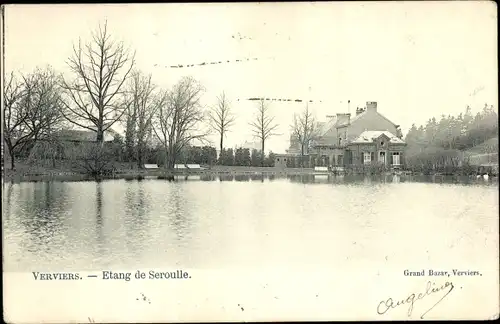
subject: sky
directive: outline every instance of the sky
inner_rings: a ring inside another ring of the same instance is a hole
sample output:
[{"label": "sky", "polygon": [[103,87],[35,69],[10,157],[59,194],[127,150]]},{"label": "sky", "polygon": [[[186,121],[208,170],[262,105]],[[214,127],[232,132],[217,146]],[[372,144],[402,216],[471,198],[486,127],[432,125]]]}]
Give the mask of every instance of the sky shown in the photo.
[{"label": "sky", "polygon": [[[36,67],[51,66],[62,73],[68,73],[66,62],[76,42],[90,40],[91,32],[106,21],[112,37],[136,52],[136,68],[151,74],[154,82],[160,87],[171,88],[182,76],[193,76],[205,86],[203,102],[207,107],[215,105],[217,97],[223,90],[231,103],[237,121],[225,140],[228,147],[234,147],[253,140],[249,124],[255,113],[257,103],[245,99],[253,97],[284,98],[314,100],[309,106],[318,121],[325,120],[326,115],[349,112],[354,115],[357,106],[363,107],[367,101],[378,101],[378,111],[395,123],[406,133],[413,123],[423,124],[430,118],[448,114],[457,115],[470,105],[475,113],[487,103],[498,107],[497,28],[496,3],[487,1],[455,2],[428,2],[237,3],[187,4],[116,4],[8,5],[5,11],[5,70],[28,73]],[[268,141],[267,148],[279,154],[287,149],[293,114],[304,109],[304,103],[290,102],[270,102],[270,110],[279,125],[279,134]],[[171,69],[174,65],[188,65],[213,61],[225,63]]]}]

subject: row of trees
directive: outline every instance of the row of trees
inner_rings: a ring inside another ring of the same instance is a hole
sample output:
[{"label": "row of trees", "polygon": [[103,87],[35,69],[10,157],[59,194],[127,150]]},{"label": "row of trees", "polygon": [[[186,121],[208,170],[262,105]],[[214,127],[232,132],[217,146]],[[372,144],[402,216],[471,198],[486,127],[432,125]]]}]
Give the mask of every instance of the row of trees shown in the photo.
[{"label": "row of trees", "polygon": [[[231,148],[223,149],[221,154],[217,155],[217,151],[215,147],[207,145],[203,146],[195,146],[187,145],[180,153],[177,159],[177,163],[188,164],[197,164],[211,166],[217,165],[230,166],[252,166],[256,167],[261,166],[262,155],[260,151],[255,149],[251,150],[247,148],[239,148],[233,149]],[[166,161],[165,156],[165,151],[160,144],[157,146],[148,146],[144,149],[142,158],[144,163],[158,164],[160,166],[164,166]],[[105,143],[111,156],[117,161],[122,162],[128,162],[128,150],[122,137],[118,135],[112,143]],[[275,153],[271,152],[264,156],[264,166],[269,167],[274,166]],[[43,155],[45,151],[36,151],[39,156]]]},{"label": "row of trees", "polygon": [[[73,126],[93,132],[96,136],[94,144],[81,149],[93,157],[96,169],[102,169],[103,160],[109,160],[113,155],[104,144],[104,134],[119,122],[125,129],[123,158],[128,161],[135,161],[141,168],[155,139],[163,151],[164,165],[171,170],[192,143],[208,144],[207,136],[214,132],[220,137],[220,151],[224,153],[224,140],[234,125],[235,119],[229,102],[223,92],[217,99],[217,104],[209,110],[200,101],[206,89],[192,77],[184,77],[170,89],[161,89],[155,85],[150,74],[145,74],[135,68],[135,54],[122,43],[114,41],[110,35],[106,23],[92,34],[92,40],[86,43],[78,42],[67,62],[70,73],[64,76],[55,72],[51,67],[39,69],[28,75],[18,77],[11,73],[3,89],[4,111],[3,123],[5,144],[11,160],[11,168],[15,169],[15,157],[28,148],[37,146],[39,151],[52,152],[55,159],[61,143],[56,135],[59,130]],[[270,137],[275,136],[278,126],[267,105],[262,99],[258,104],[255,118],[249,125],[253,135],[261,141],[261,151],[265,153],[265,144]],[[244,163],[240,153],[234,154],[233,160]],[[265,156],[260,154],[260,164],[265,165]],[[44,149],[40,151],[40,146],[32,143],[43,143]],[[210,162],[214,158],[211,150]]]},{"label": "row of trees", "polygon": [[418,127],[414,124],[409,131],[405,139],[407,143],[406,156],[406,161],[408,168],[424,172],[440,171],[438,172],[452,172],[460,167],[464,168],[467,164],[468,151],[473,150],[484,142],[496,137],[496,146],[488,148],[483,153],[498,153],[498,116],[492,105],[485,104],[484,108],[473,117],[470,107],[467,107],[464,113],[461,113],[457,116],[442,116],[438,122],[435,117],[428,120],[426,124]]}]

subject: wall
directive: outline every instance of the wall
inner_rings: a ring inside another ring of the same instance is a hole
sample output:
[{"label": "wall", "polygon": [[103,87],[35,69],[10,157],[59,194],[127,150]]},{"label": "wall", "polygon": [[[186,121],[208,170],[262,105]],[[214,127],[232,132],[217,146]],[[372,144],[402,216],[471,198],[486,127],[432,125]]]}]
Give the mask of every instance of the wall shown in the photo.
[{"label": "wall", "polygon": [[282,168],[286,168],[287,166],[287,161],[289,158],[285,156],[276,156],[275,158],[274,165],[275,167]]},{"label": "wall", "polygon": [[373,153],[372,159],[373,158],[378,162],[378,152],[381,148],[387,151],[386,158],[386,165],[389,166],[392,164],[392,156],[391,156],[393,152],[400,152],[400,165],[404,165],[404,152],[405,144],[396,144],[384,145],[384,148],[379,147],[376,142],[372,144],[355,144],[349,145],[349,149],[352,153],[352,164],[359,165],[364,164],[363,156],[363,152],[368,152]]}]

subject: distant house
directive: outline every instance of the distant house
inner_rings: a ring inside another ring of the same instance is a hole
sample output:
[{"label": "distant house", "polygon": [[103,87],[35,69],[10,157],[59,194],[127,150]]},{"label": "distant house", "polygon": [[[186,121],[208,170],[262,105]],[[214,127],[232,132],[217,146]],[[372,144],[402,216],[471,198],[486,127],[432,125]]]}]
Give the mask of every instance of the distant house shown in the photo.
[{"label": "distant house", "polygon": [[[64,129],[55,133],[56,138],[60,141],[67,142],[79,143],[84,142],[92,142],[96,141],[97,137],[97,133],[89,130],[78,130]],[[104,142],[109,142],[113,141],[117,133],[112,130],[108,130],[104,132]]]},{"label": "distant house", "polygon": [[[401,167],[404,163],[403,155],[406,144],[401,138],[401,132],[399,126],[388,119],[377,110],[377,102],[367,102],[365,108],[358,108],[355,115],[352,119],[350,113],[339,113],[327,117],[327,121],[318,123],[318,132],[317,136],[304,151],[308,157],[310,164],[317,166],[326,166],[335,167],[349,165],[383,164],[388,167]],[[286,151],[289,159],[300,156],[300,145],[295,141],[291,141],[290,149]]]},{"label": "distant house", "polygon": [[276,154],[274,157],[274,166],[280,168],[286,168],[288,165],[288,159],[292,159],[291,158],[288,154]]},{"label": "distant house", "polygon": [[[97,138],[97,133],[92,131],[86,130],[81,130],[64,129],[57,131],[54,135],[58,143],[58,149],[60,156],[77,158],[85,157],[88,153],[83,147],[88,147],[90,144],[95,142]],[[115,131],[108,129],[110,130],[104,132],[104,145],[110,145],[113,141],[117,134]]]},{"label": "distant house", "polygon": [[404,141],[388,131],[366,131],[362,133],[355,139],[346,145],[347,149],[349,164],[362,165],[376,163],[397,168],[401,167],[403,163],[403,152],[406,145]]},{"label": "distant house", "polygon": [[[37,143],[42,145],[38,147],[41,151],[46,150],[45,143],[51,143],[52,147],[57,150],[57,156],[64,156],[70,151],[80,150],[77,148],[82,144],[95,142],[97,138],[97,133],[89,130],[73,129],[62,129],[53,132],[50,137],[43,136],[42,138],[28,140],[27,143],[18,154],[21,156],[25,156],[29,155],[32,149],[36,147]],[[104,143],[111,143],[118,133],[110,129],[104,132]]]}]

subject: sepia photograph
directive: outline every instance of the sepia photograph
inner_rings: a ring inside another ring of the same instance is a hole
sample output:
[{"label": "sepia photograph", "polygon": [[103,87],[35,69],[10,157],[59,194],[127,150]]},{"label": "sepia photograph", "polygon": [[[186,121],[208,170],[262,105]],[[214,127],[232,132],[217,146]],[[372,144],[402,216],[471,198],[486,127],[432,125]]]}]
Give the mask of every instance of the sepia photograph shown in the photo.
[{"label": "sepia photograph", "polygon": [[148,323],[313,321],[494,320],[500,315],[499,238],[497,4],[490,1],[350,2],[322,2],[28,4],[1,5],[1,123],[3,315],[7,323]]}]

